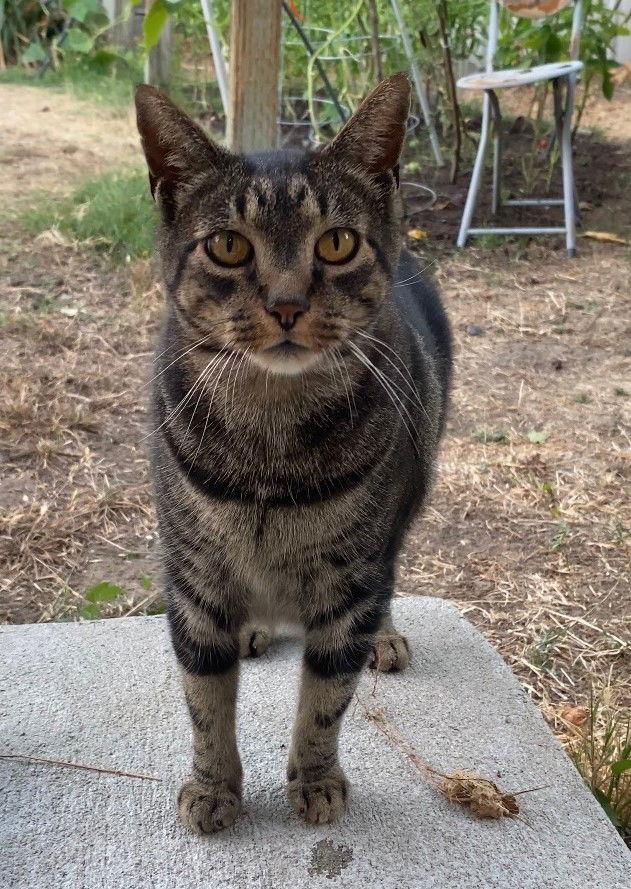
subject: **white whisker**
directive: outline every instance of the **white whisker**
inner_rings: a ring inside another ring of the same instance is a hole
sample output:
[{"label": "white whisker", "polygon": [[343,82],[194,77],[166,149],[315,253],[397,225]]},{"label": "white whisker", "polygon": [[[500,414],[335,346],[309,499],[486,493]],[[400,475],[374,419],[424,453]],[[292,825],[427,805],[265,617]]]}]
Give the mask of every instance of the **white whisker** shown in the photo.
[{"label": "white whisker", "polygon": [[339,346],[330,351],[335,362],[335,367],[339,374],[345,392],[348,405],[350,422],[352,428],[354,424],[354,417],[351,402],[349,387],[346,379],[342,370],[341,361],[341,356],[339,350]]},{"label": "white whisker", "polygon": [[[199,384],[203,384],[206,374],[218,356],[213,356],[213,359],[204,367],[193,385],[178,404],[158,427],[139,440],[142,442],[156,433],[165,426],[169,424],[180,415],[188,403],[193,398]],[[222,352],[228,347],[223,347]]]},{"label": "white whisker", "polygon": [[403,368],[406,372],[407,376],[403,374],[400,368],[377,346],[375,346],[376,351],[394,368],[411,390],[413,396],[428,420],[430,420],[429,416],[422,401],[414,380],[408,368],[395,350],[386,343],[381,340],[362,331],[356,329],[354,332],[363,337],[387,348],[398,360]]},{"label": "white whisker", "polygon": [[408,286],[413,283],[420,279],[424,272],[436,262],[436,259],[434,259],[424,267],[407,278],[394,283],[392,287]]},{"label": "white whisker", "polygon": [[[418,448],[413,433],[414,425],[414,421],[411,415],[401,399],[397,394],[395,384],[378,368],[374,364],[362,351],[355,343],[349,341],[348,345],[361,363],[371,371],[386,393],[394,406],[415,449],[418,455]],[[407,421],[402,411],[407,415]],[[408,419],[411,426],[408,425]]]}]

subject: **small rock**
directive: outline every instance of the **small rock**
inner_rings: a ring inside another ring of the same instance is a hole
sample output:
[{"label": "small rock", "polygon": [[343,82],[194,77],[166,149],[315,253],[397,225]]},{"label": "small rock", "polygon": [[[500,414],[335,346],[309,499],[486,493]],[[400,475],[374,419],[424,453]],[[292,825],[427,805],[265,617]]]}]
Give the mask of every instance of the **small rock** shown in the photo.
[{"label": "small rock", "polygon": [[51,110],[49,106],[45,106],[41,108],[41,112],[48,112]]},{"label": "small rock", "polygon": [[479,325],[470,325],[466,327],[466,333],[470,336],[482,336],[486,334],[485,328]]}]

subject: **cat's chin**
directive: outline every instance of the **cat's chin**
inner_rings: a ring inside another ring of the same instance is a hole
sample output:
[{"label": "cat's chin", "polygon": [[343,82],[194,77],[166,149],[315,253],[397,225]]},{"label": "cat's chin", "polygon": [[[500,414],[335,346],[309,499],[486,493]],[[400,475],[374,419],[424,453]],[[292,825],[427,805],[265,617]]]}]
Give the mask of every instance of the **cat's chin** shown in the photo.
[{"label": "cat's chin", "polygon": [[297,376],[314,367],[321,359],[321,354],[304,348],[299,351],[286,354],[272,350],[256,353],[250,356],[253,363],[259,368],[267,372],[280,376]]}]

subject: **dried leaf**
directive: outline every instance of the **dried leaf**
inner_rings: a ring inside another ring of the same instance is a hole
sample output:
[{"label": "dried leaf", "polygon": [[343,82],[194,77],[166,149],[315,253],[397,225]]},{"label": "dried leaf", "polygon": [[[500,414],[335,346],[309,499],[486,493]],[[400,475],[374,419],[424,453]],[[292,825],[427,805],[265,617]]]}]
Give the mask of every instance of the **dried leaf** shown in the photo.
[{"label": "dried leaf", "polygon": [[575,726],[579,727],[585,724],[588,718],[589,712],[588,707],[584,706],[578,706],[574,707],[569,707],[562,710],[560,715],[565,722]]},{"label": "dried leaf", "polygon": [[579,202],[579,210],[585,211],[589,211],[594,209],[594,205],[588,201],[583,200]]},{"label": "dried leaf", "polygon": [[468,807],[480,817],[497,819],[514,816],[519,813],[519,807],[514,795],[503,793],[494,782],[474,772],[464,771],[458,771],[445,775],[441,775],[442,781],[436,786],[444,796],[451,801],[456,802]]},{"label": "dried leaf", "polygon": [[628,246],[629,242],[615,234],[607,232],[593,231],[587,231],[580,236],[602,242],[617,244]]},{"label": "dried leaf", "polygon": [[415,240],[423,240],[427,238],[428,232],[425,230],[417,228],[413,228],[407,232],[407,236]]},{"label": "dried leaf", "polygon": [[431,209],[437,211],[444,210],[451,206],[452,200],[446,199],[435,202]]}]

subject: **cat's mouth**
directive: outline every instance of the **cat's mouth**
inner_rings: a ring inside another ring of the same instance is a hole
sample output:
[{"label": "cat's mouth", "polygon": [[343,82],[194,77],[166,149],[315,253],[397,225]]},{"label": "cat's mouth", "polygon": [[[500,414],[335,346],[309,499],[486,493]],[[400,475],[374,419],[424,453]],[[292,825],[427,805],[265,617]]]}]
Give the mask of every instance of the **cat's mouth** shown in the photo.
[{"label": "cat's mouth", "polygon": [[265,352],[277,356],[297,356],[300,352],[305,353],[310,351],[308,348],[287,338],[280,342],[266,349]]},{"label": "cat's mouth", "polygon": [[320,356],[318,352],[297,342],[289,337],[285,338],[251,355],[253,361],[267,371],[281,375],[296,375],[301,373],[318,362]]}]

